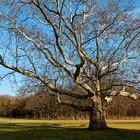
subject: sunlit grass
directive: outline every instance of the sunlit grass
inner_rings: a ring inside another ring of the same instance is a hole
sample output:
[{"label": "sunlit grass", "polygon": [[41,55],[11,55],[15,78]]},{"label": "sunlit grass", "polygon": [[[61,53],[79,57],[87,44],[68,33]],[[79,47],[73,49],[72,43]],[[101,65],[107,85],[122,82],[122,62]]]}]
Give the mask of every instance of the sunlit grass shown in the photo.
[{"label": "sunlit grass", "polygon": [[124,129],[131,130],[140,130],[140,120],[109,120],[111,121],[106,121],[108,122],[108,126],[112,128]]},{"label": "sunlit grass", "polygon": [[18,119],[2,119],[1,117],[0,122],[0,140],[109,140],[140,140],[140,121],[138,120],[109,120],[107,121],[108,125],[111,129],[106,130],[94,131],[90,131],[87,129],[88,125],[88,120],[38,120]]}]

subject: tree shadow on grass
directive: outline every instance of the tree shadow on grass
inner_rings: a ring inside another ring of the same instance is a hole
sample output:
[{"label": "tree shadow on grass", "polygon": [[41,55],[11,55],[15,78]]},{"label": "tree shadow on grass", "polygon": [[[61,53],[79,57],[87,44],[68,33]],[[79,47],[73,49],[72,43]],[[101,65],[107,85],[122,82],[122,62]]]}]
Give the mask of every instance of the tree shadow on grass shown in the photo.
[{"label": "tree shadow on grass", "polygon": [[59,124],[45,124],[34,126],[34,124],[31,125],[17,124],[12,123],[14,124],[9,123],[11,124],[0,124],[0,140],[140,140],[140,130],[133,130],[119,129],[111,128],[107,130],[91,131],[87,130],[89,129],[81,128],[65,128],[63,127]]}]

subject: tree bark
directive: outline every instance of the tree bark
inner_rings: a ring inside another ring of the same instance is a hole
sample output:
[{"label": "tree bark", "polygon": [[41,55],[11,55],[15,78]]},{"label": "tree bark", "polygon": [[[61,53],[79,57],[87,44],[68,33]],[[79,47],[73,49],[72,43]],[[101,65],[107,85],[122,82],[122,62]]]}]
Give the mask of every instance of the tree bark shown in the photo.
[{"label": "tree bark", "polygon": [[106,129],[108,128],[105,120],[104,111],[103,104],[100,96],[95,96],[92,98],[93,106],[90,112],[90,116],[89,127],[90,130],[101,130]]}]

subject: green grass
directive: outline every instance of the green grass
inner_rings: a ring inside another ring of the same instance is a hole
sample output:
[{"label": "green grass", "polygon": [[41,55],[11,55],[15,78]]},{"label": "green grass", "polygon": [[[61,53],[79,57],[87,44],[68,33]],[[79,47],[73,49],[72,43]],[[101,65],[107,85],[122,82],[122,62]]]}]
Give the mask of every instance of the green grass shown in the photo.
[{"label": "green grass", "polygon": [[49,120],[51,121],[45,120],[35,120],[15,119],[0,119],[0,140],[140,140],[140,121],[134,120],[121,121],[117,120],[111,121],[107,121],[108,125],[110,128],[109,130],[91,131],[90,132],[87,128],[88,124],[88,121],[82,120],[74,121],[76,120]]}]

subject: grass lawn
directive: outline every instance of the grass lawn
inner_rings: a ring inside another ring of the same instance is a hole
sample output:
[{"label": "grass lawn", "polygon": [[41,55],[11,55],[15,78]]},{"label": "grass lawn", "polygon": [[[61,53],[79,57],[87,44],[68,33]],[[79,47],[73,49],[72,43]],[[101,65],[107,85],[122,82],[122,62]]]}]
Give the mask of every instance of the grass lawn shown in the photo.
[{"label": "grass lawn", "polygon": [[109,130],[91,131],[87,129],[86,129],[88,125],[88,121],[82,120],[74,121],[76,120],[49,120],[51,121],[45,120],[36,120],[16,119],[0,119],[0,140],[140,140],[140,120],[130,120],[124,121],[120,120],[113,120],[107,121],[108,125],[110,128]]}]

